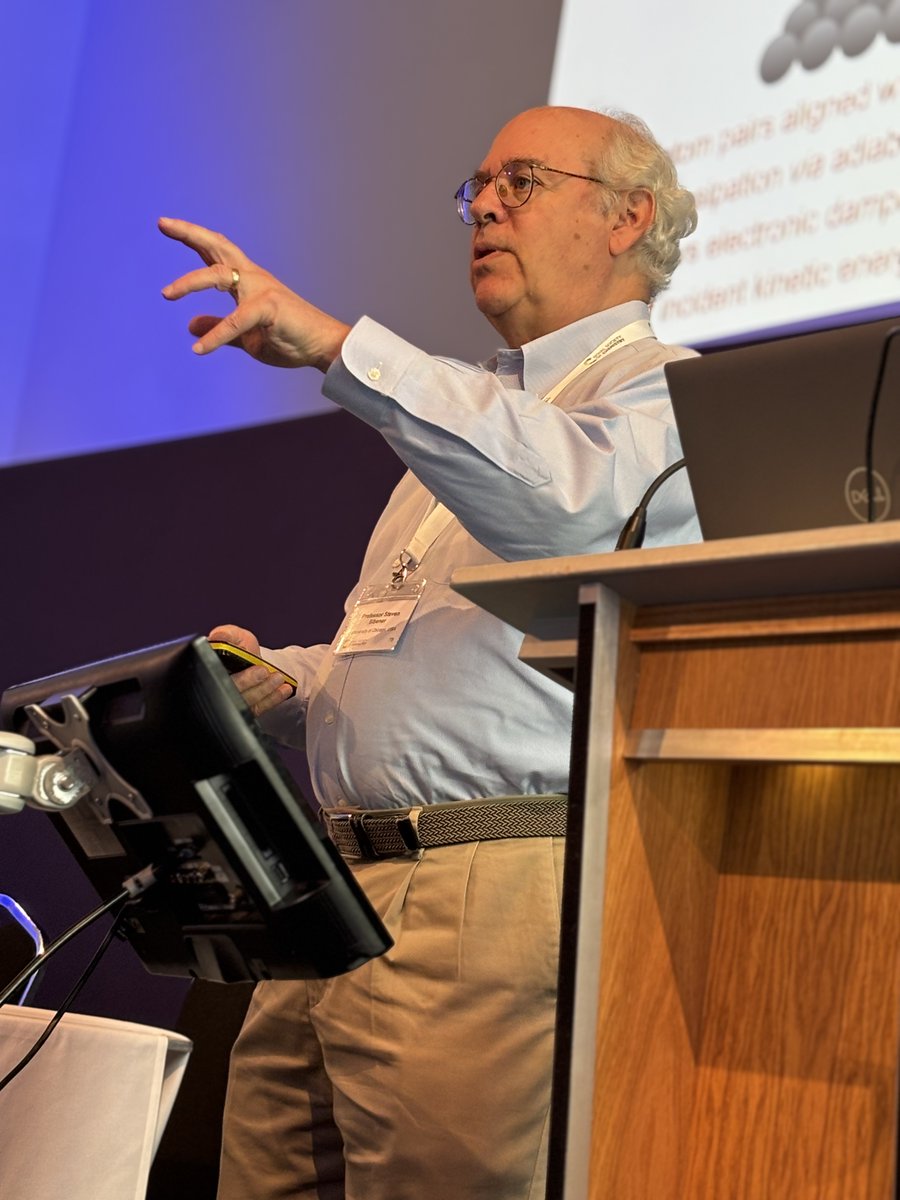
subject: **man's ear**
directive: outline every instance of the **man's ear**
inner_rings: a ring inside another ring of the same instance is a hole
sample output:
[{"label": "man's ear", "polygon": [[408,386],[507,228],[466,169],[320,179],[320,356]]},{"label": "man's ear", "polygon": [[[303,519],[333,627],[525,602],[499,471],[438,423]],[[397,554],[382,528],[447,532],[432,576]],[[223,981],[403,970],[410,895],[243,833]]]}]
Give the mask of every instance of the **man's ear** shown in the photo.
[{"label": "man's ear", "polygon": [[638,188],[619,196],[619,207],[615,222],[610,232],[610,252],[613,257],[623,254],[633,246],[653,223],[656,211],[655,197],[648,189]]}]

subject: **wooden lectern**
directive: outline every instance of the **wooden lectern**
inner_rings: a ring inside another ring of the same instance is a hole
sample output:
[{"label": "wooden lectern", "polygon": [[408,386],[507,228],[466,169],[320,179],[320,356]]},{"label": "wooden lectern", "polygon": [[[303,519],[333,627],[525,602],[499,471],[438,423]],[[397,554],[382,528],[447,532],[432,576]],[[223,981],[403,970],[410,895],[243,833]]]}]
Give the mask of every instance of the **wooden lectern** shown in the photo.
[{"label": "wooden lectern", "polygon": [[575,715],[549,1197],[569,1200],[886,1200],[895,1196],[900,1046],[900,521],[604,555],[465,569],[455,574],[453,587],[524,632],[523,659],[569,681],[577,652]]}]

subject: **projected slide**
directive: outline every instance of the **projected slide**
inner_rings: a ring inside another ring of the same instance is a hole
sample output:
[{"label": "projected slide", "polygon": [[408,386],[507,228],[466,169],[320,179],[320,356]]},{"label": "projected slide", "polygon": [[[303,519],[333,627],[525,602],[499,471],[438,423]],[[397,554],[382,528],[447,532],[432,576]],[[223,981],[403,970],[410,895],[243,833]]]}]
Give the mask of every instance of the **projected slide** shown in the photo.
[{"label": "projected slide", "polygon": [[550,102],[631,110],[643,117],[676,160],[681,180],[696,194],[701,224],[684,246],[684,257],[671,288],[656,301],[653,321],[661,338],[697,345],[762,336],[775,331],[838,324],[900,312],[900,0],[760,0],[740,6],[699,0],[621,8],[593,0],[565,0],[552,82]]}]

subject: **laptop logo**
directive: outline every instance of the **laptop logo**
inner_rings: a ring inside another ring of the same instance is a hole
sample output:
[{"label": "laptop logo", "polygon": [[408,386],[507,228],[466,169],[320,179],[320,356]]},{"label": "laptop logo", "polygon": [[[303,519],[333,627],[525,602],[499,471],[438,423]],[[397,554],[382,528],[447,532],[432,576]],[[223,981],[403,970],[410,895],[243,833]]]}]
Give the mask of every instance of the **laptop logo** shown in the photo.
[{"label": "laptop logo", "polygon": [[[857,467],[847,477],[844,490],[846,504],[852,515],[860,522],[868,522],[868,492],[865,467]],[[882,521],[887,517],[891,509],[891,495],[887,482],[878,471],[873,471],[874,496],[873,521]]]}]

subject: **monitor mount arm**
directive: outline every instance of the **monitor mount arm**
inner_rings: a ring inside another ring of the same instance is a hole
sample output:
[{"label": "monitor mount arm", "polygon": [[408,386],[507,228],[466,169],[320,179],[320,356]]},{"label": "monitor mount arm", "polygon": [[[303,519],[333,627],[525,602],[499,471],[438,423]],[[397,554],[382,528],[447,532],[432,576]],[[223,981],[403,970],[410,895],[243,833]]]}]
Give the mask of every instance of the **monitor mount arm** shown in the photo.
[{"label": "monitor mount arm", "polygon": [[0,815],[19,812],[27,805],[47,811],[62,811],[70,808],[86,796],[103,825],[113,822],[108,805],[113,799],[127,807],[139,819],[148,819],[154,815],[143,797],[120,776],[105,759],[90,730],[88,714],[80,700],[75,695],[64,695],[59,703],[63,714],[59,719],[52,717],[38,704],[28,705],[25,710],[31,721],[60,751],[56,754],[38,755],[31,739],[18,734],[0,731]]}]

